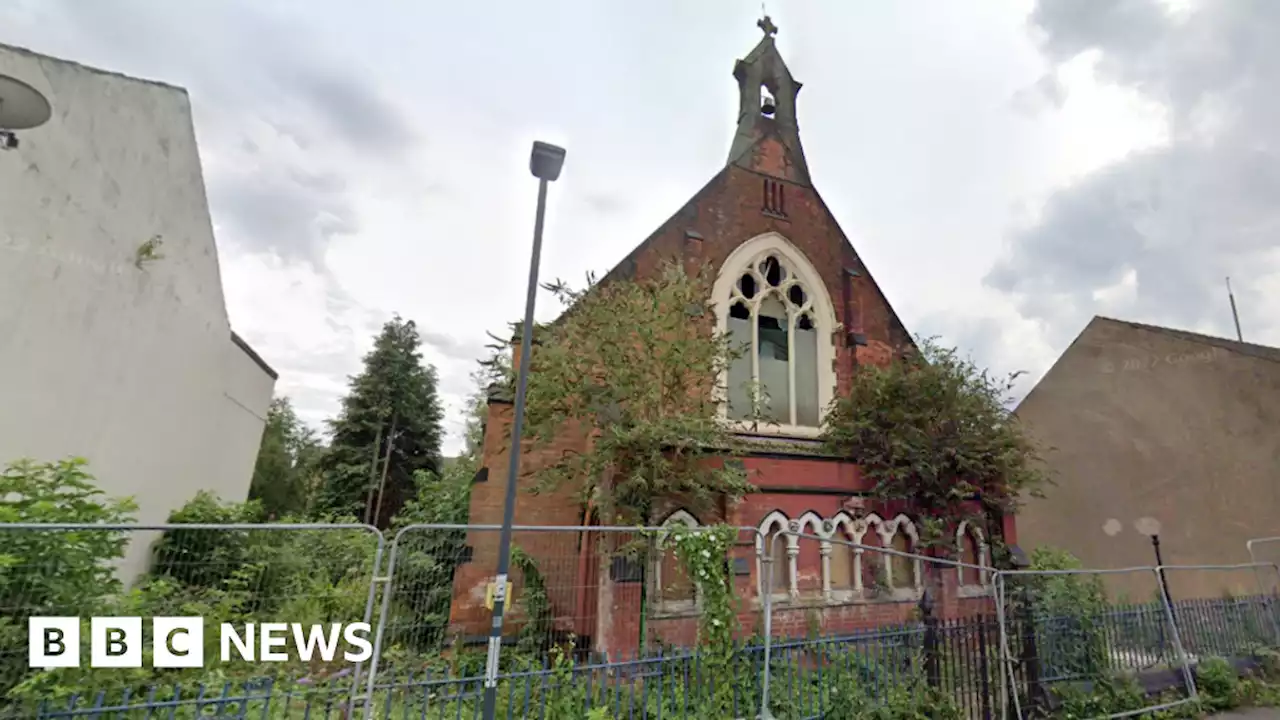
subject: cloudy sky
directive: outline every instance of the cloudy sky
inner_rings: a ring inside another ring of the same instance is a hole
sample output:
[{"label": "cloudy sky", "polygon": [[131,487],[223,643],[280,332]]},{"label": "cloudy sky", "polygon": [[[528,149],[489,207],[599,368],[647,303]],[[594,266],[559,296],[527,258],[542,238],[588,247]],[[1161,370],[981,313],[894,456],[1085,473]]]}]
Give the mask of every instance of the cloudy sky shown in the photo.
[{"label": "cloudy sky", "polygon": [[[487,335],[521,314],[536,186],[527,171],[527,146],[535,137],[564,144],[570,155],[550,202],[543,275],[574,279],[608,269],[697,190],[725,162],[737,106],[732,64],[757,42],[759,5],[748,0],[612,2],[565,0],[428,3],[316,0],[8,0],[0,6],[0,42],[189,88],[193,100],[231,322],[282,375],[278,386],[313,424],[332,414],[374,331],[395,311],[418,322],[453,414],[447,451],[458,448],[462,401]],[[941,337],[996,370],[1029,370],[1026,391],[1094,313],[1232,336],[1223,277],[1232,276],[1246,340],[1280,344],[1280,177],[1280,44],[1280,3],[1273,0],[971,0],[967,1],[771,0],[782,52],[801,82],[800,122],[813,179],[910,330]],[[540,316],[556,312],[543,294]]]}]

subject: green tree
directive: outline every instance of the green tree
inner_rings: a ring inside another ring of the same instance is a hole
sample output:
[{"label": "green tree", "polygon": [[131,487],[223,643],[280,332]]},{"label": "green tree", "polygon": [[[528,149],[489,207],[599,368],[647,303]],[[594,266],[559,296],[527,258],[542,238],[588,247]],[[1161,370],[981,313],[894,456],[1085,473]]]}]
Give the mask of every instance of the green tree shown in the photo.
[{"label": "green tree", "polygon": [[857,462],[865,476],[875,483],[875,493],[884,500],[908,500],[924,519],[924,540],[930,544],[947,546],[954,526],[971,515],[975,499],[984,512],[1013,513],[1023,493],[1037,494],[1044,479],[1036,446],[1007,406],[1018,372],[1000,379],[930,339],[920,339],[916,350],[884,367],[864,366],[854,375],[849,392],[833,402],[824,422],[825,442],[833,452]]},{"label": "green tree", "polygon": [[395,317],[385,325],[365,359],[363,372],[351,378],[350,387],[337,418],[331,421],[332,441],[318,463],[325,478],[320,503],[325,510],[350,513],[384,527],[414,491],[414,477],[420,470],[438,474],[441,468],[442,411],[437,392],[437,378],[434,368],[423,363],[420,347],[421,341],[415,322]]},{"label": "green tree", "polygon": [[655,277],[641,281],[616,281],[574,290],[558,282],[548,286],[569,309],[556,323],[535,329],[526,408],[527,435],[537,444],[549,443],[574,432],[590,438],[584,452],[567,454],[537,472],[537,491],[568,484],[584,491],[584,501],[592,496],[609,522],[650,522],[655,500],[678,499],[682,504],[705,507],[722,498],[736,499],[750,490],[742,470],[722,460],[738,450],[738,441],[719,411],[719,380],[733,355],[726,335],[715,330],[707,275],[690,276],[677,264],[668,264]]},{"label": "green tree", "polygon": [[269,517],[279,517],[291,514],[305,514],[312,505],[318,471],[316,465],[323,450],[323,446],[312,429],[299,420],[288,397],[278,397],[272,401],[268,412],[249,494],[250,498],[258,500]]},{"label": "green tree", "polygon": [[[401,538],[396,570],[397,596],[404,599],[404,606],[395,610],[405,616],[404,621],[393,623],[408,629],[393,641],[424,649],[433,646],[438,647],[444,639],[443,632],[448,623],[453,589],[453,574],[461,560],[466,537],[465,530],[408,530]],[[426,524],[466,525],[469,517],[471,481],[477,467],[475,460],[465,456],[455,459],[439,474],[420,470],[415,477],[416,495],[406,502],[392,523],[393,533],[411,525]]]},{"label": "green tree", "polygon": [[[0,656],[0,698],[29,671],[24,654],[12,651],[26,646],[27,618],[34,615],[94,615],[108,596],[122,588],[111,564],[123,556],[129,537],[126,532],[90,530],[72,531],[26,531],[0,532]],[[136,504],[130,499],[112,499],[99,490],[83,459],[75,458],[41,464],[25,460],[9,464],[0,476],[0,523],[82,523],[119,524],[132,522]]]}]

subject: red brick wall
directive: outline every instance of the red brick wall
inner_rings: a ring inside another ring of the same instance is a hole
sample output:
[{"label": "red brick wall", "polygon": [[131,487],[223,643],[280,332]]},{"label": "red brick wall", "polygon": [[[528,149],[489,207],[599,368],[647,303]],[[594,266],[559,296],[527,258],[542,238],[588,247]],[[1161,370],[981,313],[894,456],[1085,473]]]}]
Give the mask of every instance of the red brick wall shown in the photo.
[{"label": "red brick wall", "polygon": [[[566,452],[581,451],[586,443],[581,433],[567,432],[562,439],[535,449],[526,442],[522,449],[520,469],[521,492],[516,504],[515,521],[516,525],[575,526],[583,523],[583,509],[579,500],[579,488],[563,487],[546,494],[534,495],[529,492],[529,481],[534,473]],[[487,586],[494,576],[498,558],[499,532],[495,530],[470,530],[465,543],[472,548],[472,561],[459,566],[455,573],[450,622],[455,631],[467,635],[487,633],[491,616],[483,603]],[[573,617],[577,601],[576,588],[579,582],[581,545],[579,534],[571,531],[520,531],[513,536],[513,543],[536,559],[550,592],[553,611],[564,617]],[[504,402],[490,402],[483,448],[484,465],[489,470],[487,482],[473,484],[471,491],[469,525],[501,525],[509,457],[512,404]],[[515,600],[518,608],[523,579],[513,573]]]},{"label": "red brick wall", "polygon": [[[918,599],[830,602],[814,597],[796,602],[773,602],[771,634],[776,638],[804,639],[814,631],[829,638],[873,631],[918,620],[920,616]],[[616,660],[635,657],[642,648],[641,585],[608,583],[605,593],[611,596],[611,602],[601,609],[599,625],[602,630],[594,648]],[[994,611],[990,597],[962,596],[958,589],[958,577],[954,569],[933,566],[940,579],[941,596],[935,599],[935,616],[944,620],[989,615]],[[649,651],[660,645],[688,647],[697,643],[698,623],[696,613],[662,616],[651,607],[644,625]],[[733,556],[749,558],[753,574],[734,578],[735,595],[740,601],[738,616],[740,638],[763,633],[763,607],[756,583],[754,550],[745,546],[733,550]],[[810,541],[817,556],[816,541]]]},{"label": "red brick wall", "polygon": [[[841,332],[835,339],[838,390],[845,391],[857,364],[884,364],[911,344],[910,337],[814,188],[783,181],[787,218],[762,213],[764,175],[730,165],[722,171],[605,278],[650,278],[667,259],[682,260],[691,271],[706,267],[715,271],[742,242],[774,230],[803,252],[822,279],[843,328],[864,335],[867,345],[855,348]],[[539,560],[552,592],[553,612],[579,618],[578,627],[594,627],[597,647],[623,653],[635,649],[639,637],[640,585],[611,583],[605,563],[569,532],[521,535],[516,542]],[[766,514],[780,509],[793,519],[808,511],[832,518],[846,498],[869,487],[855,465],[801,457],[769,458],[746,458],[751,482],[761,489],[724,513],[729,523],[755,527]],[[468,537],[473,560],[457,569],[451,623],[471,635],[487,632],[489,613],[483,607],[484,590],[496,567],[497,532],[473,530]],[[507,466],[511,405],[491,402],[482,458],[492,480],[472,487],[471,524],[500,524]],[[554,493],[534,496],[522,490],[517,505],[516,524],[578,525],[584,516],[576,488],[563,488]],[[881,603],[822,609],[822,622],[840,628],[906,618],[913,604]],[[546,447],[522,453],[521,472],[524,479],[563,453],[583,450],[582,433],[567,431],[562,439]],[[691,638],[693,620],[656,620],[646,632],[674,642]],[[751,574],[735,579],[741,598],[756,599],[754,548],[737,549],[750,555]],[[765,139],[757,149],[760,159],[783,162],[783,147],[774,139]],[[811,576],[816,559],[802,549],[801,572]],[[904,507],[866,507],[890,518]],[[756,611],[747,609],[747,633],[755,627]],[[1012,518],[1006,521],[1005,538],[1014,542]],[[596,615],[582,620],[584,606]]]},{"label": "red brick wall", "polygon": [[[635,278],[650,277],[668,259],[683,259],[691,270],[708,264],[715,271],[740,244],[766,232],[778,232],[795,245],[806,257],[821,276],[835,308],[838,320],[849,330],[866,334],[867,346],[857,349],[857,361],[864,364],[882,364],[911,343],[910,337],[815,189],[783,181],[787,218],[780,218],[761,212],[764,176],[738,167],[727,167],[624,261],[623,267],[633,268]],[[853,368],[853,349],[837,338],[837,370],[843,388]],[[857,272],[849,294],[845,292],[846,267]],[[688,230],[698,234],[703,240],[687,240]],[[778,141],[770,139],[763,142],[764,150]]]}]

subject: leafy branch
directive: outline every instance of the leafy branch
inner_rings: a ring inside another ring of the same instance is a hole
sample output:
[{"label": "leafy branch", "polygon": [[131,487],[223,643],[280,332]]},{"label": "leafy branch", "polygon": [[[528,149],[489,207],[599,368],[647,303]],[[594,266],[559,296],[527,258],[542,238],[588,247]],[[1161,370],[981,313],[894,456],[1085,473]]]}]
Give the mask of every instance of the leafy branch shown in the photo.
[{"label": "leafy branch", "polygon": [[1014,512],[1023,493],[1038,495],[1046,480],[1039,462],[1038,448],[1009,408],[1014,385],[1021,372],[999,378],[929,338],[917,340],[918,350],[883,367],[863,367],[854,375],[849,392],[834,402],[825,420],[824,438],[829,449],[857,463],[880,499],[909,501],[922,514],[922,541],[927,545],[953,545],[951,534],[960,521],[973,518],[975,505],[985,511]]},{"label": "leafy branch", "polygon": [[619,281],[596,285],[590,276],[586,288],[575,289],[559,281],[546,286],[568,309],[557,322],[535,328],[526,407],[527,437],[540,447],[576,434],[585,450],[567,453],[535,472],[537,492],[571,484],[597,503],[612,522],[642,523],[648,521],[656,499],[704,508],[722,498],[737,499],[751,489],[742,470],[723,460],[739,451],[738,442],[720,411],[720,381],[734,354],[727,337],[715,329],[707,273],[691,276],[673,262],[649,280]]}]

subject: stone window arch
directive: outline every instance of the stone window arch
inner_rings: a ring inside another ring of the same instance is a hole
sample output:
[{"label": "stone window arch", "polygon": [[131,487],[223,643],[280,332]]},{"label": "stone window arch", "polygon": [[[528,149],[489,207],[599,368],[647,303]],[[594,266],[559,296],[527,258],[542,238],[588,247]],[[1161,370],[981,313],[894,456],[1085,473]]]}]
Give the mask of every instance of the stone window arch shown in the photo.
[{"label": "stone window arch", "polygon": [[738,247],[722,264],[712,293],[719,327],[744,354],[731,363],[719,383],[727,395],[722,412],[743,430],[799,436],[817,436],[824,411],[834,395],[836,380],[834,369],[836,316],[824,283],[815,268],[793,244],[775,231],[755,237]]},{"label": "stone window arch", "polygon": [[[767,592],[776,600],[784,600],[791,597],[796,586],[795,559],[798,549],[797,538],[793,535],[780,535],[775,541],[773,537],[782,531],[788,529],[790,522],[785,513],[774,510],[761,521],[756,539],[758,591],[762,599]],[[771,577],[766,579],[766,568],[771,565]],[[770,560],[769,564],[764,563],[766,559]]]},{"label": "stone window arch", "polygon": [[[651,577],[650,592],[660,612],[669,613],[688,612],[696,610],[700,600],[696,584],[687,574],[670,540],[670,533],[659,532],[654,549],[654,556],[651,562]],[[696,518],[684,509],[673,512],[659,527],[666,528],[680,526],[692,529],[701,527]]]},{"label": "stone window arch", "polygon": [[795,583],[791,589],[792,596],[810,599],[824,596],[829,584],[828,562],[827,558],[830,546],[822,517],[814,511],[807,511],[791,523],[791,531],[800,534],[791,538],[797,541],[789,562],[794,568]]},{"label": "stone window arch", "polygon": [[865,548],[856,548],[854,552],[854,586],[856,595],[863,597],[876,594],[880,589],[880,584],[886,592],[889,586],[887,578],[889,557],[885,554],[869,548],[881,548],[886,546],[885,537],[885,521],[876,513],[872,512],[852,522],[850,529],[850,537],[854,543],[866,546]]},{"label": "stone window arch", "polygon": [[961,594],[966,595],[983,594],[988,583],[988,570],[990,566],[989,549],[981,528],[965,519],[957,526],[956,539],[960,562],[970,565],[976,565],[979,569],[962,566],[956,568],[958,585]]},{"label": "stone window arch", "polygon": [[846,512],[840,511],[828,524],[828,539],[824,545],[824,590],[828,600],[841,602],[850,600],[861,593],[861,561],[862,549],[852,546],[860,541],[855,538],[856,521]]},{"label": "stone window arch", "polygon": [[[892,597],[900,599],[911,599],[917,597],[923,588],[923,567],[919,557],[906,557],[899,555],[886,555],[883,559],[885,574],[885,582]],[[878,530],[882,546],[902,553],[919,554],[919,534],[913,521],[904,514],[899,514],[893,520],[880,522]]]}]

